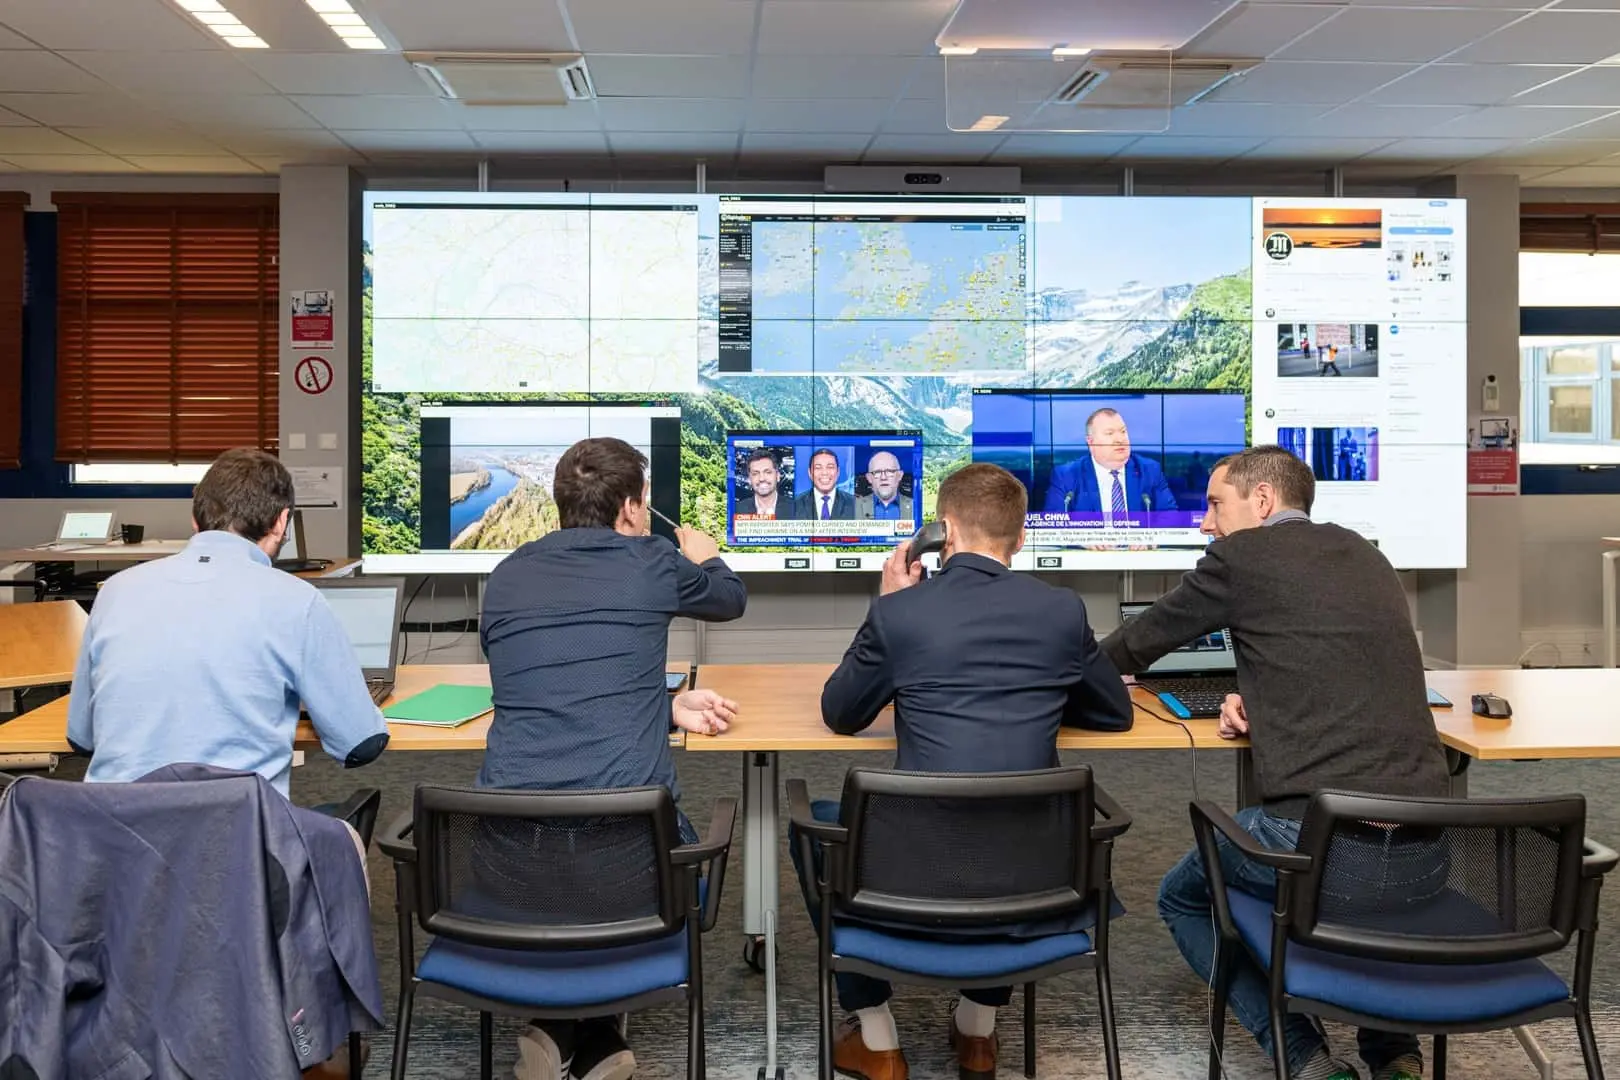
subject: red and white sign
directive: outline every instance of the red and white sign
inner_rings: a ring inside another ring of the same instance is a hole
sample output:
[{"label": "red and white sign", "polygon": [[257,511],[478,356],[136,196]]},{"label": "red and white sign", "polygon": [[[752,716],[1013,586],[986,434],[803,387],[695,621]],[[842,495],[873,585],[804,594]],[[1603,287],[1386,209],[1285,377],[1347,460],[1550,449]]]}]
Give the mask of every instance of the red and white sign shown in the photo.
[{"label": "red and white sign", "polygon": [[329,389],[333,381],[333,369],[328,360],[320,356],[306,356],[299,359],[294,369],[293,376],[295,383],[301,391],[313,395],[319,395]]},{"label": "red and white sign", "polygon": [[335,347],[335,300],[331,289],[295,290],[291,295],[291,344],[295,349],[331,349]]},{"label": "red and white sign", "polygon": [[1467,457],[1467,490],[1469,495],[1516,495],[1520,492],[1517,449],[1469,449]]}]

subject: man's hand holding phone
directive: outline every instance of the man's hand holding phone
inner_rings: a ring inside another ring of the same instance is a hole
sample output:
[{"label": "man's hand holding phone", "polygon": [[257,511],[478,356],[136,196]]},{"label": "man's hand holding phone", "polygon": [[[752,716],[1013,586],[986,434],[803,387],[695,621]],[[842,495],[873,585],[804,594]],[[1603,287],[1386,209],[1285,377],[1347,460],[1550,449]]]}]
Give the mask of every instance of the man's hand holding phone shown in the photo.
[{"label": "man's hand holding phone", "polygon": [[920,562],[914,562],[909,559],[911,540],[900,542],[885,561],[880,584],[880,595],[887,595],[916,584],[923,579],[924,568]]},{"label": "man's hand holding phone", "polygon": [[691,561],[699,564],[719,556],[719,549],[716,541],[703,532],[689,527],[681,526],[676,529],[676,537],[682,554]]}]

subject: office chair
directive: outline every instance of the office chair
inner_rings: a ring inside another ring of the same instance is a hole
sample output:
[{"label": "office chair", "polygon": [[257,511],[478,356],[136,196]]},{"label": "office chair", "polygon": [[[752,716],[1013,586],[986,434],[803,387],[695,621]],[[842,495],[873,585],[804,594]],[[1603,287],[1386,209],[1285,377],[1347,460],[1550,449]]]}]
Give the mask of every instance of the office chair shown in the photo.
[{"label": "office chair", "polygon": [[[1192,821],[1214,904],[1218,935],[1211,996],[1211,1080],[1220,1080],[1226,1004],[1239,949],[1268,973],[1272,1030],[1282,1031],[1287,1013],[1302,1013],[1378,1030],[1433,1035],[1434,1080],[1445,1080],[1447,1035],[1515,1027],[1554,1017],[1574,1018],[1588,1077],[1601,1080],[1602,1070],[1591,1019],[1589,998],[1600,882],[1620,859],[1620,855],[1584,838],[1585,800],[1581,795],[1500,799],[1416,799],[1322,792],[1307,807],[1296,852],[1266,849],[1219,807],[1205,800],[1191,803]],[[1225,885],[1217,847],[1223,840],[1277,873],[1276,898],[1264,900]],[[1576,952],[1573,979],[1568,984],[1539,959],[1564,949],[1574,937]],[[1274,1054],[1277,1080],[1290,1077],[1285,1051]]]},{"label": "office chair", "polygon": [[820,1076],[833,1078],[833,974],[844,970],[911,984],[954,989],[1024,984],[1024,1074],[1035,1077],[1035,982],[1074,970],[1092,969],[1096,975],[1108,1078],[1119,1080],[1120,1070],[1108,960],[1112,844],[1132,819],[1093,782],[1090,767],[1074,766],[1025,773],[923,774],[858,768],[847,773],[838,824],[816,819],[804,780],[787,782],[790,813],[802,867],[816,866],[819,924]]},{"label": "office chair", "polygon": [[[492,1080],[492,1014],[551,1019],[579,1019],[622,1014],[682,1001],[688,1008],[688,1080],[703,1080],[705,1069],[701,933],[712,928],[718,911],[737,800],[717,800],[706,838],[698,844],[682,845],[672,795],[663,787],[552,793],[423,785],[417,788],[413,813],[396,820],[379,843],[396,865],[401,984],[392,1076],[405,1077],[414,998],[421,992],[480,1012],[480,1077]],[[434,939],[413,971],[412,917]]]}]

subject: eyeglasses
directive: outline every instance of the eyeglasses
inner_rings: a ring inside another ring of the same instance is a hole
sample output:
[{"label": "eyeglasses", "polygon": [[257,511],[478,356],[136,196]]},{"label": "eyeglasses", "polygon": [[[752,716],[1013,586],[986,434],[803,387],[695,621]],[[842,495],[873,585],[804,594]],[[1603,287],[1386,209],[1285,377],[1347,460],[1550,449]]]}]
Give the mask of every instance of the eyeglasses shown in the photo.
[{"label": "eyeglasses", "polygon": [[902,475],[902,470],[898,469],[873,469],[868,471],[868,475],[879,477],[897,477]]}]

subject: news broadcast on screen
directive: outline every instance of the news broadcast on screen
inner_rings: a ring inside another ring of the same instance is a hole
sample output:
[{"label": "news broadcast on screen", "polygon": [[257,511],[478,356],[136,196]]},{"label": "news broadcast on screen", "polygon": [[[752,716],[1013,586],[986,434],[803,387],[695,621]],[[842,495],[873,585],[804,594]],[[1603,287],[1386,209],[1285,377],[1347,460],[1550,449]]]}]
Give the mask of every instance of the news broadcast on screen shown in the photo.
[{"label": "news broadcast on screen", "polygon": [[647,454],[653,508],[718,540],[736,570],[876,570],[894,545],[933,517],[939,481],[964,464],[989,460],[1014,472],[1030,492],[1026,545],[1014,569],[1187,569],[1199,558],[1207,476],[1219,458],[1253,443],[1279,442],[1311,465],[1319,483],[1314,516],[1362,531],[1402,569],[1463,565],[1466,479],[1466,214],[1462,200],[1045,196],[368,192],[365,204],[362,292],[362,538],[368,572],[485,572],[512,550],[559,527],[549,493],[557,457],[578,438],[614,434]]}]

